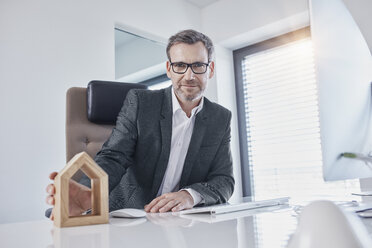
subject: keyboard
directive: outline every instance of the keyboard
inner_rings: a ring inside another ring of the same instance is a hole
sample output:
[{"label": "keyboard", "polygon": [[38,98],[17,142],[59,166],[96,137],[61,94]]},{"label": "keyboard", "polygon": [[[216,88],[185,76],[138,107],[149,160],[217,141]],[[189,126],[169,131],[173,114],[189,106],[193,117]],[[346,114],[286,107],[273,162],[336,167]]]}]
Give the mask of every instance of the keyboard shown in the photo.
[{"label": "keyboard", "polygon": [[192,209],[180,211],[180,214],[189,214],[206,213],[210,214],[215,215],[234,212],[246,210],[259,208],[276,206],[281,205],[288,204],[289,198],[290,197],[281,197],[283,198],[270,199],[266,200],[252,201],[251,200],[245,201],[238,203],[227,203],[210,206],[204,207],[196,207]]}]

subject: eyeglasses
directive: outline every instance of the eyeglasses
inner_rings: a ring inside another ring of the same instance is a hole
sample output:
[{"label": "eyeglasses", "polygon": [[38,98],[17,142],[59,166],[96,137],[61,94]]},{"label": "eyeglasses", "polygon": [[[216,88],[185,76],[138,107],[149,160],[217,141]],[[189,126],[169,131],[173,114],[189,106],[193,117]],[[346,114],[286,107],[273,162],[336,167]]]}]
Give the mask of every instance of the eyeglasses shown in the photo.
[{"label": "eyeglasses", "polygon": [[209,67],[209,63],[196,62],[191,64],[186,63],[182,62],[173,62],[175,63],[170,63],[171,66],[173,71],[174,72],[178,74],[184,74],[187,70],[190,67],[194,74],[204,74],[207,70],[208,65]]}]

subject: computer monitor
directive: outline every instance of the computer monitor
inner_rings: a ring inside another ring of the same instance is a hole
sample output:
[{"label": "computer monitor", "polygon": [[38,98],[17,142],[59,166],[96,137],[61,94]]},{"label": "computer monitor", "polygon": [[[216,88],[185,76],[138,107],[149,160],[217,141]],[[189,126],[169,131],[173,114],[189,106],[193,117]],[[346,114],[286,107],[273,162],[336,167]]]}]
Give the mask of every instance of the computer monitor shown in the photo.
[{"label": "computer monitor", "polygon": [[367,161],[372,158],[368,156],[372,150],[372,100],[371,93],[372,71],[372,60],[371,53],[363,36],[351,15],[341,0],[310,0],[310,11],[311,33],[314,46],[318,91],[321,142],[323,161],[323,173],[325,181],[372,177],[372,162]]}]

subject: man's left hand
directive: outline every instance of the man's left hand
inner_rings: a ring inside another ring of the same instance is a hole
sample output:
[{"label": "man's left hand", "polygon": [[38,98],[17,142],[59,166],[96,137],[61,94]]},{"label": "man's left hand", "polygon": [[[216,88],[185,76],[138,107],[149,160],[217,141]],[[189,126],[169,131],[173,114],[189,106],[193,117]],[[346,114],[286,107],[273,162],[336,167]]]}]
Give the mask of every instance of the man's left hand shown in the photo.
[{"label": "man's left hand", "polygon": [[171,193],[167,193],[160,196],[151,201],[148,205],[145,206],[144,211],[154,213],[159,212],[161,213],[170,211],[174,212],[192,208],[194,203],[193,200],[192,196],[186,191],[185,190],[181,190],[181,191]]}]

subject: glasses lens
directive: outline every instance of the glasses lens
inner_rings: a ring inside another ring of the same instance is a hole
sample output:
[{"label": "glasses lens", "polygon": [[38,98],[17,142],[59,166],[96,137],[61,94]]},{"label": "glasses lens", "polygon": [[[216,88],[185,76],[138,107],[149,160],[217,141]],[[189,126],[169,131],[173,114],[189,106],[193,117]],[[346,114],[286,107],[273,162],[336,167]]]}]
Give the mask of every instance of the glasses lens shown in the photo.
[{"label": "glasses lens", "polygon": [[187,69],[188,67],[186,63],[176,63],[172,64],[172,65],[174,72],[179,73],[184,73]]},{"label": "glasses lens", "polygon": [[193,72],[197,74],[202,74],[206,72],[208,64],[206,64],[198,62],[191,64],[189,64],[181,62],[175,62],[177,63],[172,63],[172,67],[174,72],[177,73],[182,74],[186,72],[188,68],[188,66],[190,66]]},{"label": "glasses lens", "polygon": [[202,63],[193,63],[195,64],[191,64],[193,65],[191,66],[194,73],[205,73],[207,68],[207,65]]}]

